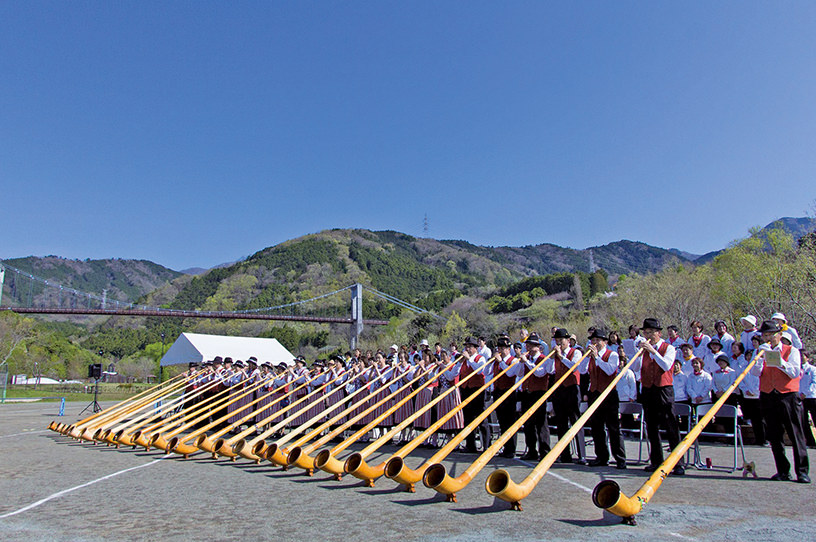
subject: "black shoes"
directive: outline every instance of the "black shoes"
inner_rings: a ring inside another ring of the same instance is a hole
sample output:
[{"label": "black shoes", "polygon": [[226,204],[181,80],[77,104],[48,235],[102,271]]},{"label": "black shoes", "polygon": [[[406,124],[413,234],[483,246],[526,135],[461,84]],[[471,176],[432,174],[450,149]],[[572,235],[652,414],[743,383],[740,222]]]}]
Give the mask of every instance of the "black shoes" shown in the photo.
[{"label": "black shoes", "polygon": [[501,452],[500,457],[505,458],[511,459],[515,457],[515,452],[513,451],[505,450]]},{"label": "black shoes", "polygon": [[608,460],[605,460],[596,459],[589,461],[588,465],[591,467],[604,467],[608,465]]},{"label": "black shoes", "polygon": [[649,472],[653,472],[659,468],[659,465],[654,465],[650,464],[645,467],[644,466],[644,471]]},{"label": "black shoes", "polygon": [[[790,481],[791,477],[789,473],[777,473],[772,476],[771,476],[770,480],[775,481]],[[808,481],[809,483],[809,479],[808,477]]]},{"label": "black shoes", "polygon": [[685,475],[685,470],[684,466],[680,465],[678,465],[672,470],[672,474],[676,476],[680,476]]},{"label": "black shoes", "polygon": [[627,469],[627,465],[625,461],[617,461],[616,464],[615,468],[619,470],[625,470]]},{"label": "black shoes", "polygon": [[797,478],[796,482],[798,483],[805,484],[809,484],[812,482],[807,474],[800,474]]},{"label": "black shoes", "polygon": [[534,452],[529,452],[529,451],[520,457],[522,458],[520,459],[529,461],[532,460],[538,460],[538,454]]}]

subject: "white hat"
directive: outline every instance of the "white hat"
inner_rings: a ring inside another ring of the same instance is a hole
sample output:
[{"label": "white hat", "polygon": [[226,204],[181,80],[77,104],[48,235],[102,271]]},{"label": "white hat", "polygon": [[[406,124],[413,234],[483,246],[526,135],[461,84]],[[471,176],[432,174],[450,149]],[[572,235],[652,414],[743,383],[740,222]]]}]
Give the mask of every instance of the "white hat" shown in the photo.
[{"label": "white hat", "polygon": [[429,343],[427,339],[423,339],[420,343],[420,346],[429,346]]},{"label": "white hat", "polygon": [[400,350],[399,349],[397,345],[396,344],[392,344],[390,347],[390,349],[392,349],[396,351]]},{"label": "white hat", "polygon": [[756,317],[752,315],[749,314],[741,318],[741,320],[749,323],[753,326],[757,325],[756,324]]},{"label": "white hat", "polygon": [[778,319],[782,320],[787,323],[787,320],[784,314],[780,312],[776,312],[778,313],[774,313],[771,317],[771,319]]},{"label": "white hat", "polygon": [[783,339],[787,339],[789,343],[792,343],[792,337],[790,333],[786,331],[781,333],[781,338]]}]

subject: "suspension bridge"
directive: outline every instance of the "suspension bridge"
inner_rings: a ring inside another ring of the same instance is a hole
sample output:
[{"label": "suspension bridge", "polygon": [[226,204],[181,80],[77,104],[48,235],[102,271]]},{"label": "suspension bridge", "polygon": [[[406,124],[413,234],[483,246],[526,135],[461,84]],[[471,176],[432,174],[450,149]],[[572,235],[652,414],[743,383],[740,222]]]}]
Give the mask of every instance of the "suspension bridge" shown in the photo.
[{"label": "suspension bridge", "polygon": [[[368,286],[358,283],[310,298],[268,307],[234,310],[179,309],[144,305],[108,298],[105,290],[101,295],[83,291],[31,274],[0,261],[0,311],[6,310],[21,314],[121,316],[261,320],[269,320],[351,325],[351,346],[356,346],[364,326],[380,326],[389,324],[388,320],[363,318],[363,292],[388,303],[416,314],[427,314],[436,319],[446,320],[441,316]],[[342,300],[342,296],[350,296],[350,304]]]}]

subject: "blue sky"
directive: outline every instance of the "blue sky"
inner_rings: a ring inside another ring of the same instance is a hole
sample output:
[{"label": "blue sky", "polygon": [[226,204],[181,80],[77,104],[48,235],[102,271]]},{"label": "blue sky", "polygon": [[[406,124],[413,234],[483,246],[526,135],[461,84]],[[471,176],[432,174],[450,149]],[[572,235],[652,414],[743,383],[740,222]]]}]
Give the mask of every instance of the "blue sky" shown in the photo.
[{"label": "blue sky", "polygon": [[76,258],[146,258],[175,269],[219,264],[304,234],[335,227],[392,229],[420,236],[426,212],[430,237],[462,239],[484,245],[522,245],[550,242],[579,249],[625,238],[700,253],[714,250],[781,216],[803,216],[816,197],[816,4],[803,2],[648,3],[644,2],[325,2],[0,2],[0,258],[53,254]]}]

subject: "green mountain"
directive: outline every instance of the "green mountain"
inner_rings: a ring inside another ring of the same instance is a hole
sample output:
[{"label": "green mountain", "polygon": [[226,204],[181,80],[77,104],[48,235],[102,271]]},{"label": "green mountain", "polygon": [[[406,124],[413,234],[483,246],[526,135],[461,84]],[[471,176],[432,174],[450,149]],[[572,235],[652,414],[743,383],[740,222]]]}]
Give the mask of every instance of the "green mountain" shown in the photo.
[{"label": "green mountain", "polygon": [[[111,259],[95,260],[73,260],[54,256],[38,257],[31,256],[23,258],[6,259],[1,263],[68,288],[72,288],[84,292],[100,295],[107,289],[107,299],[115,301],[132,302],[181,275],[182,274],[152,262],[144,260]],[[7,271],[3,293],[4,304],[29,304],[29,295],[34,303],[45,302],[43,296],[46,291],[43,285]],[[53,289],[48,289],[49,295],[54,295]]]}]

